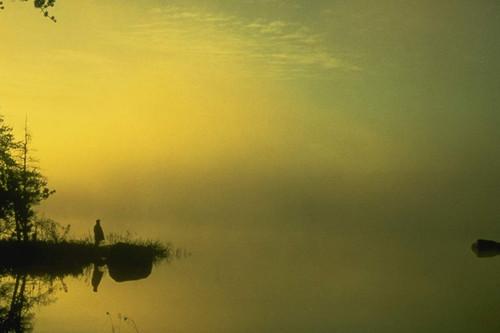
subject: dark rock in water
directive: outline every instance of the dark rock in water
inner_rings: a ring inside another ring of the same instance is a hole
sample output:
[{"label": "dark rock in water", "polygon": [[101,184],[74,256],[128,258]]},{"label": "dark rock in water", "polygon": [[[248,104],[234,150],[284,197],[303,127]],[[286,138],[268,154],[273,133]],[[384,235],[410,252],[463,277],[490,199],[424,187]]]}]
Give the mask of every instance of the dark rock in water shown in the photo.
[{"label": "dark rock in water", "polygon": [[120,282],[136,280],[147,278],[151,274],[153,262],[153,256],[150,250],[124,243],[117,243],[111,247],[107,261],[107,263],[109,274],[116,282]]},{"label": "dark rock in water", "polygon": [[488,240],[479,239],[474,243],[472,245],[472,251],[479,257],[492,257],[500,254],[500,243],[494,241]]}]

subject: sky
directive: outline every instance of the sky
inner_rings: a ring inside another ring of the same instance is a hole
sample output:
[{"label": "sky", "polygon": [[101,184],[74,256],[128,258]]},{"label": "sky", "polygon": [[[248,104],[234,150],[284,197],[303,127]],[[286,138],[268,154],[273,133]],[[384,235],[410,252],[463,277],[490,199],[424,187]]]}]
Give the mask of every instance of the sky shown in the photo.
[{"label": "sky", "polygon": [[76,233],[86,233],[98,216],[110,230],[130,230],[154,236],[158,224],[191,228],[217,225],[235,232],[252,230],[257,226],[299,231],[349,226],[404,228],[423,226],[434,228],[491,228],[498,219],[499,175],[500,166],[498,98],[500,46],[498,39],[500,3],[493,1],[336,1],[274,0],[96,1],[59,0],[52,12],[59,22],[48,21],[27,2],[8,2],[0,15],[0,112],[20,136],[27,116],[37,163],[57,193],[40,207],[40,211],[64,224],[71,223]]}]

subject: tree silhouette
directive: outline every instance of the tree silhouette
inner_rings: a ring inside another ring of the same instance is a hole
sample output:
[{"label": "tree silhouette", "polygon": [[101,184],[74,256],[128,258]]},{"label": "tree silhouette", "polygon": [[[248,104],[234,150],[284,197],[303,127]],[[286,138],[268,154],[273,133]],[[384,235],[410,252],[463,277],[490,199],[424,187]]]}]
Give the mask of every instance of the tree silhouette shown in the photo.
[{"label": "tree silhouette", "polygon": [[12,275],[8,274],[0,277],[0,332],[12,332],[19,333],[32,332],[34,328],[33,322],[34,320],[34,308],[39,306],[52,304],[56,299],[56,293],[61,290],[68,290],[61,277],[40,276],[32,277],[25,273],[18,273]]},{"label": "tree silhouette", "polygon": [[29,240],[33,230],[33,221],[35,214],[33,207],[49,197],[53,192],[47,186],[46,178],[34,167],[30,165],[30,147],[31,137],[28,131],[27,122],[25,128],[24,140],[20,145],[20,154],[14,172],[14,181],[13,190],[15,191],[14,200],[14,214],[16,225],[20,227],[20,235],[17,234],[19,240],[20,237],[24,240]]},{"label": "tree silhouette", "polygon": [[[49,10],[50,8],[55,6],[55,4],[56,0],[33,0],[34,7],[39,10],[40,10],[43,15],[44,16],[48,18],[54,22],[56,22],[56,20],[55,16],[51,15],[50,16]],[[1,10],[5,9],[4,1],[0,0],[0,10]],[[31,2],[31,0],[21,0],[19,1],[27,2]]]},{"label": "tree silhouette", "polygon": [[16,167],[16,161],[13,152],[20,148],[20,144],[15,139],[11,128],[5,124],[2,116],[0,116],[0,218],[4,223],[1,224],[0,231],[4,234],[8,233],[12,227],[14,194],[12,190],[12,186],[14,182],[14,170]]},{"label": "tree silhouette", "polygon": [[41,174],[37,168],[32,165],[30,155],[30,141],[31,139],[26,125],[24,139],[22,142],[16,141],[12,133],[12,129],[4,124],[3,118],[0,118],[0,219],[5,223],[1,223],[0,232],[4,234],[9,234],[18,240],[27,241],[33,237],[35,231],[34,226],[35,214],[33,207],[49,197],[54,191],[49,189],[46,178]]}]

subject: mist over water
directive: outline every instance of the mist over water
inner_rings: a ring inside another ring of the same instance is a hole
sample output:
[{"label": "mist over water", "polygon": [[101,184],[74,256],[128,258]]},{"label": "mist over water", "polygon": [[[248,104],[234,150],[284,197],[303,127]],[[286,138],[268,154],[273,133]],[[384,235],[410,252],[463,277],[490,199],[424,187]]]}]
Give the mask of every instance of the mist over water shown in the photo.
[{"label": "mist over water", "polygon": [[[431,332],[497,332],[500,327],[498,291],[499,257],[477,258],[470,246],[478,238],[500,240],[500,145],[498,102],[500,44],[497,37],[499,5],[494,2],[441,1],[412,4],[389,1],[244,1],[88,1],[63,1],[53,8],[59,23],[53,24],[16,1],[0,14],[0,112],[21,138],[27,114],[37,165],[57,192],[36,209],[40,214],[70,226],[72,237],[91,236],[95,220],[100,218],[105,234],[130,232],[134,237],[161,241],[183,249],[173,260],[155,265],[147,278],[117,283],[103,264],[98,292],[92,290],[93,265],[78,276],[42,279],[42,283],[54,283],[57,301],[34,308],[34,332]],[[6,273],[4,285],[15,286],[16,276]]]}]

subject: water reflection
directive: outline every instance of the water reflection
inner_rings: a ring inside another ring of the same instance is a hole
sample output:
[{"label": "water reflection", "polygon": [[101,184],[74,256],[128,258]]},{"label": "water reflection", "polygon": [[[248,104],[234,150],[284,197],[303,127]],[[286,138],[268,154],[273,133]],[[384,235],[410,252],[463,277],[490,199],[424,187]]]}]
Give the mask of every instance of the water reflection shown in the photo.
[{"label": "water reflection", "polygon": [[120,282],[136,280],[147,278],[151,273],[153,264],[153,257],[148,255],[147,249],[136,249],[132,252],[129,248],[129,245],[124,243],[118,243],[110,250],[109,257],[106,262],[109,272],[110,277],[117,282]]},{"label": "water reflection", "polygon": [[55,295],[57,291],[62,290],[67,291],[66,287],[62,279],[59,280],[58,277],[40,276],[31,276],[25,272],[12,275],[2,275],[0,278],[0,332],[15,332],[17,333],[33,331],[34,307],[40,305],[47,305],[55,301]]},{"label": "water reflection", "polygon": [[101,281],[104,274],[105,268],[105,264],[101,261],[93,263],[93,271],[91,281],[94,293],[98,291],[98,287]]},{"label": "water reflection", "polygon": [[[113,281],[122,282],[144,279],[151,275],[154,263],[169,262],[175,258],[180,258],[189,254],[185,251],[168,248],[167,254],[161,258],[155,257],[148,248],[124,243],[118,243],[111,246],[96,249],[99,255],[95,256],[93,260],[83,260],[82,256],[71,257],[66,254],[52,257],[46,255],[38,256],[34,253],[26,257],[27,250],[26,246],[18,245],[16,252],[7,252],[0,260],[0,332],[32,332],[34,328],[34,307],[39,306],[45,306],[55,302],[57,292],[69,292],[64,280],[68,277],[74,277],[80,279],[88,278],[91,272],[91,284],[93,292],[97,292],[100,284],[107,272]],[[5,243],[1,244],[4,249],[14,249],[13,245]]]}]

